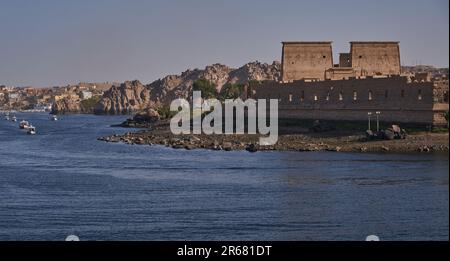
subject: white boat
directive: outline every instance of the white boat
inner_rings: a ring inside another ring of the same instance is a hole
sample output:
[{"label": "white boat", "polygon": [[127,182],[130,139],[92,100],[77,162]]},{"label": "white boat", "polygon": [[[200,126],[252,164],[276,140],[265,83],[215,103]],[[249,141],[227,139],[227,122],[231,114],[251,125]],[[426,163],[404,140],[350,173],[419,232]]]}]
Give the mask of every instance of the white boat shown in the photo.
[{"label": "white boat", "polygon": [[34,126],[30,125],[30,127],[28,129],[27,134],[34,135],[36,134],[36,130]]},{"label": "white boat", "polygon": [[30,123],[28,121],[22,120],[19,125],[19,128],[22,129],[28,129],[30,127]]},{"label": "white boat", "polygon": [[10,118],[7,114],[5,117],[5,120],[9,121],[10,119]]},{"label": "white boat", "polygon": [[17,122],[17,120],[16,116],[13,116],[11,120],[11,121],[16,122]]},{"label": "white boat", "polygon": [[56,115],[52,115],[52,121],[57,121],[58,119]]}]

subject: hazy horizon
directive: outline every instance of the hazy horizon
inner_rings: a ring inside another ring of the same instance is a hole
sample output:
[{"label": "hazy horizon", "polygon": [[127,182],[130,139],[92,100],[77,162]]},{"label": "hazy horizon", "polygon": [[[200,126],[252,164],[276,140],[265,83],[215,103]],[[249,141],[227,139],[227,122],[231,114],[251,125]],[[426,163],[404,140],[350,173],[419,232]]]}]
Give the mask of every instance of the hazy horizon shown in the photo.
[{"label": "hazy horizon", "polygon": [[0,43],[0,85],[48,87],[87,82],[120,82],[137,79],[146,84],[170,74],[178,74],[188,69],[203,68],[208,65],[218,63],[237,68],[249,62],[256,61],[270,63],[281,58],[281,42],[292,40],[333,40],[334,61],[340,52],[349,52],[349,41],[389,40],[400,41],[401,61],[404,66],[420,64],[449,68],[449,2],[444,0],[420,1],[416,0],[380,1],[304,1],[236,1],[175,0],[165,1],[120,1],[116,0],[72,1],[43,0],[38,2],[28,0],[0,1],[0,8],[3,12],[3,21],[0,25],[0,33],[4,36]]}]

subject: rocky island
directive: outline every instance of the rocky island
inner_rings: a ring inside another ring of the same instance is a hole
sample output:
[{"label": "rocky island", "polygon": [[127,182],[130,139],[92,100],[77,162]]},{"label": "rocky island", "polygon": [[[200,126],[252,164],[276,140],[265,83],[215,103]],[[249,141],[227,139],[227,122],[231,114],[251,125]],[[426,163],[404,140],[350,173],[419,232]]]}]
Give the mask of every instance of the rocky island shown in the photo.
[{"label": "rocky island", "polygon": [[[337,121],[329,120],[319,122],[313,119],[293,119],[281,118],[279,124],[279,138],[276,144],[269,146],[263,146],[258,143],[260,135],[241,134],[237,135],[175,135],[170,132],[169,123],[171,113],[168,108],[171,101],[176,98],[190,98],[193,90],[199,90],[209,98],[216,98],[220,100],[252,97],[253,91],[260,89],[264,82],[278,83],[282,79],[280,63],[276,62],[269,64],[254,62],[235,69],[219,64],[208,66],[204,69],[187,70],[179,75],[171,75],[147,85],[143,85],[138,81],[127,82],[111,89],[105,93],[95,108],[96,113],[105,114],[120,114],[137,112],[134,117],[118,125],[123,127],[144,128],[138,132],[102,137],[98,139],[109,142],[123,142],[129,144],[152,145],[161,145],[177,149],[205,149],[229,151],[234,150],[246,150],[251,152],[269,150],[298,151],[331,151],[354,152],[448,152],[448,127],[432,129],[430,125],[412,124],[402,125],[405,129],[400,139],[396,139],[392,132],[394,122],[382,122],[380,127],[391,134],[381,139],[371,132],[366,134],[367,122],[351,120],[341,120]],[[446,71],[438,70],[434,76],[438,80]],[[420,71],[410,77],[415,82],[423,72]],[[414,73],[414,68],[408,68],[408,72]],[[291,94],[288,99],[293,99]],[[428,70],[425,74],[430,75]]]}]

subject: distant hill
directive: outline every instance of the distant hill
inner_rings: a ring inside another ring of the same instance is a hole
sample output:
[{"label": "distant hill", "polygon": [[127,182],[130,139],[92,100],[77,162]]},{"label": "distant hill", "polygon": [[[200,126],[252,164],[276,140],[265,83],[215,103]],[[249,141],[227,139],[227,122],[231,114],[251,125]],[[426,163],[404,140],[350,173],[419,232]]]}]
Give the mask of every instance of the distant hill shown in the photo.
[{"label": "distant hill", "polygon": [[437,68],[433,66],[427,65],[418,65],[414,66],[402,66],[402,73],[412,73],[410,74],[418,73],[422,73],[424,72],[431,73],[432,77],[440,77],[444,76],[448,77],[449,73],[449,68]]}]

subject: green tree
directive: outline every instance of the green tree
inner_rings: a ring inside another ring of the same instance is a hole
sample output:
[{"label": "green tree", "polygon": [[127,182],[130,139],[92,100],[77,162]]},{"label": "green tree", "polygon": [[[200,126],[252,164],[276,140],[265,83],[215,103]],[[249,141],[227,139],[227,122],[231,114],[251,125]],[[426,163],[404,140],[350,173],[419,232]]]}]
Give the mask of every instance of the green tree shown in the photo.
[{"label": "green tree", "polygon": [[250,88],[251,87],[257,87],[263,83],[262,81],[255,80],[251,80],[248,82]]},{"label": "green tree", "polygon": [[193,82],[193,91],[201,91],[202,94],[202,98],[207,99],[212,98],[216,98],[218,95],[217,91],[216,86],[215,84],[205,79],[199,79]]},{"label": "green tree", "polygon": [[170,111],[170,106],[166,105],[161,105],[157,110],[158,114],[159,114],[161,119],[169,119],[173,117],[178,112],[174,111]]},{"label": "green tree", "polygon": [[94,108],[96,104],[100,101],[101,97],[99,96],[93,96],[93,97],[81,101],[81,107],[86,111],[93,111]]},{"label": "green tree", "polygon": [[236,84],[226,83],[222,88],[220,94],[220,98],[224,100],[225,99],[234,99],[238,98],[242,95],[245,90],[245,85],[243,84]]}]

